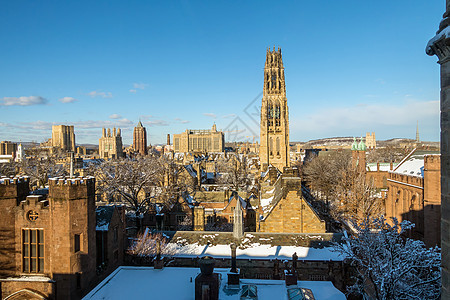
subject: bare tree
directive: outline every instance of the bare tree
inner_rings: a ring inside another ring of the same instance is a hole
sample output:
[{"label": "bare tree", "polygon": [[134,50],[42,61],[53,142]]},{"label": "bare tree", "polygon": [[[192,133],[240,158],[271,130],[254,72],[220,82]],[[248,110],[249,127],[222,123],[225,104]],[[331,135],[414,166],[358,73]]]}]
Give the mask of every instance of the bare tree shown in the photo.
[{"label": "bare tree", "polygon": [[353,219],[359,221],[372,216],[378,216],[382,208],[382,202],[376,191],[373,181],[368,181],[364,172],[361,172],[352,166],[351,156],[347,153],[343,152],[331,152],[326,155],[322,155],[314,158],[304,166],[303,171],[304,178],[316,198],[324,202],[328,208],[329,214],[336,219]]},{"label": "bare tree", "polygon": [[335,249],[345,257],[350,260],[356,271],[355,284],[349,288],[347,292],[362,296],[365,299],[377,299],[381,300],[394,299],[440,299],[440,272],[441,256],[439,247],[427,249],[422,241],[402,237],[403,233],[411,229],[414,225],[408,221],[399,222],[393,218],[393,225],[389,224],[384,218],[370,221],[366,220],[359,225],[356,221],[353,225],[356,229],[356,236],[349,238],[344,238],[344,244],[335,244]]},{"label": "bare tree", "polygon": [[56,161],[50,157],[45,158],[31,158],[25,159],[20,163],[20,167],[21,173],[30,177],[30,185],[36,185],[39,187],[43,187],[48,183],[48,178],[52,177],[63,176],[67,174],[65,170],[64,171],[64,166],[60,164],[56,164]]},{"label": "bare tree", "polygon": [[388,144],[386,147],[374,149],[368,152],[367,159],[367,163],[377,163],[377,162],[381,163],[400,162],[407,154],[414,149],[411,147],[406,147],[402,148],[393,146]]},{"label": "bare tree", "polygon": [[251,175],[249,171],[248,161],[245,155],[241,155],[229,154],[228,157],[222,158],[217,161],[217,168],[220,175],[218,182],[221,183],[228,184],[233,190],[238,191],[242,190],[247,191],[251,183]]},{"label": "bare tree", "polygon": [[123,159],[106,161],[98,166],[96,171],[97,187],[98,192],[105,195],[109,198],[120,196],[121,200],[127,204],[139,219],[148,209],[149,201],[159,195],[160,191],[158,188],[161,184],[163,170],[162,166],[156,157],[150,156],[133,159]]},{"label": "bare tree", "polygon": [[158,233],[153,234],[147,231],[137,236],[127,251],[127,253],[133,256],[145,259],[152,262],[158,253],[163,256],[172,256],[176,253],[176,249],[171,245],[169,245],[169,240],[164,234]]},{"label": "bare tree", "polygon": [[16,162],[12,161],[10,162],[4,163],[0,163],[0,176],[7,176],[5,177],[15,176],[17,173],[18,175],[18,165]]}]

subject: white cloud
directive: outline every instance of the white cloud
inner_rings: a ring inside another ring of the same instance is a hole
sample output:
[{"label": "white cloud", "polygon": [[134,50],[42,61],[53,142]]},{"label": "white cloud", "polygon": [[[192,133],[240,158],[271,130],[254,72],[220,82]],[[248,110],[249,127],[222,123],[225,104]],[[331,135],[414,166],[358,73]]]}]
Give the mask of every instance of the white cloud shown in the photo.
[{"label": "white cloud", "polygon": [[393,104],[376,103],[378,104],[361,104],[345,107],[346,106],[323,108],[305,115],[295,117],[291,115],[290,123],[292,131],[314,132],[326,136],[331,136],[333,132],[340,132],[344,135],[350,132],[360,132],[373,127],[396,128],[400,126],[410,126],[410,124],[415,124],[417,120],[439,119],[439,101],[419,101],[406,99],[408,100]]},{"label": "white cloud", "polygon": [[64,103],[72,103],[78,101],[78,100],[72,97],[64,97],[58,100],[61,102]]},{"label": "white cloud", "polygon": [[112,114],[108,117],[111,119],[120,119],[122,116],[118,114]]},{"label": "white cloud", "polygon": [[96,97],[108,98],[112,98],[112,94],[113,93],[109,92],[92,91],[87,94],[93,98]]},{"label": "white cloud", "polygon": [[150,85],[147,84],[141,83],[140,83],[133,83],[133,88],[135,89],[139,89],[143,90]]},{"label": "white cloud", "polygon": [[138,91],[135,89],[130,89],[129,92],[131,93],[135,93]]},{"label": "white cloud", "polygon": [[163,120],[152,120],[144,122],[144,124],[151,126],[167,126],[170,124],[167,121]]},{"label": "white cloud", "polygon": [[212,113],[203,113],[204,116],[210,117],[214,119],[218,118],[217,117],[216,114]]},{"label": "white cloud", "polygon": [[236,114],[230,114],[222,116],[222,118],[226,119],[235,118],[236,116]]},{"label": "white cloud", "polygon": [[191,122],[192,121],[186,120],[184,120],[179,118],[175,118],[174,120],[182,124],[186,124]]},{"label": "white cloud", "polygon": [[0,100],[0,105],[3,106],[23,106],[40,105],[45,104],[48,102],[45,98],[38,96],[24,96],[20,97],[5,97],[1,99]]}]

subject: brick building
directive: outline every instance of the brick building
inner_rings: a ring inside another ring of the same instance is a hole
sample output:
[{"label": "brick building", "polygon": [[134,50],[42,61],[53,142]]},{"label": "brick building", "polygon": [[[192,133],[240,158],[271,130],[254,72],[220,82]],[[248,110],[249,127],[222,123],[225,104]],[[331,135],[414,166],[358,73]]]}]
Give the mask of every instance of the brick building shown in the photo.
[{"label": "brick building", "polygon": [[441,175],[440,162],[440,155],[436,154],[427,154],[416,151],[411,153],[392,171],[388,172],[387,185],[388,192],[385,204],[385,214],[388,219],[395,216],[399,221],[408,220],[416,225],[411,231],[409,235],[413,238],[422,240],[429,246],[440,245],[440,208],[441,204],[440,193],[440,179]]},{"label": "brick building", "polygon": [[[84,295],[100,280],[107,275],[107,272],[98,272],[96,257],[96,239],[95,178],[57,179],[49,179],[49,195],[29,195],[29,182],[27,177],[23,178],[5,179],[0,180],[0,201],[2,209],[0,213],[0,229],[2,236],[0,263],[0,272],[4,275],[0,282],[1,298],[16,299],[79,299]],[[117,261],[111,260],[111,269],[115,269],[121,262],[119,256]],[[117,235],[123,235],[123,230],[118,230]]]},{"label": "brick building", "polygon": [[12,155],[13,159],[15,157],[17,150],[17,144],[10,141],[3,141],[1,142],[0,143],[0,155]]}]

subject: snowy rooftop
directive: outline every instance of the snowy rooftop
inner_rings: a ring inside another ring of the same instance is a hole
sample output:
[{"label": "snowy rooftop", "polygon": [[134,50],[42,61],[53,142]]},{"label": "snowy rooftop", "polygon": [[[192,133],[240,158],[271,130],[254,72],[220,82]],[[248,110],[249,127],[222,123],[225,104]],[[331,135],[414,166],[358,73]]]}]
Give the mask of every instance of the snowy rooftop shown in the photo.
[{"label": "snowy rooftop", "polygon": [[[379,170],[382,171],[390,171],[390,163],[380,163],[379,166],[380,164]],[[367,166],[368,171],[373,171],[373,172],[377,171],[377,163],[368,163]],[[393,165],[394,169],[397,165],[395,162]]]},{"label": "snowy rooftop", "polygon": [[395,173],[413,176],[423,177],[424,165],[424,160],[423,156],[421,157],[413,157],[405,161],[394,169],[393,173]]},{"label": "snowy rooftop", "polygon": [[[296,253],[299,260],[305,260],[326,261],[330,260],[337,261],[342,261],[343,257],[336,252],[332,251],[332,247],[317,248],[297,246],[275,246],[264,244],[255,243],[242,247],[238,247],[236,250],[237,259],[277,259],[282,260],[291,259],[293,254]],[[199,257],[205,255],[211,256],[215,258],[220,258],[228,259],[231,255],[230,244],[216,245],[209,245],[189,244],[181,246],[174,243],[169,243],[169,245],[174,251],[174,257],[185,258]]]},{"label": "snowy rooftop", "polygon": [[[186,268],[168,267],[161,270],[156,270],[151,267],[119,267],[87,295],[83,299],[87,300],[102,299],[150,299],[170,299],[187,300],[194,299],[195,285],[195,278],[201,271],[197,268]],[[258,300],[287,299],[287,290],[283,280],[241,279],[241,287],[245,284],[257,285]],[[310,289],[317,300],[345,299],[345,295],[335,288],[331,282],[327,281],[298,281],[298,287]],[[240,299],[239,290],[229,290],[226,285],[228,269],[218,269],[213,270],[221,276],[221,285],[219,291],[219,299]]]}]

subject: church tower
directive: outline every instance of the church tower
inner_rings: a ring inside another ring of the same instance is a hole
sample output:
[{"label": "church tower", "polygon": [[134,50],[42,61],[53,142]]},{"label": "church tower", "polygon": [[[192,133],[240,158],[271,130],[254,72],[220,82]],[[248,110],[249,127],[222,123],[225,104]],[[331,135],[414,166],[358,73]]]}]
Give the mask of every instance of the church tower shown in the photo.
[{"label": "church tower", "polygon": [[265,171],[269,165],[275,166],[278,170],[282,172],[284,167],[290,167],[289,148],[289,118],[286,93],[284,70],[282,59],[281,49],[275,50],[275,46],[273,50],[267,50],[264,72],[264,85],[261,112],[260,135],[260,148],[259,155],[260,157],[261,171]]}]

